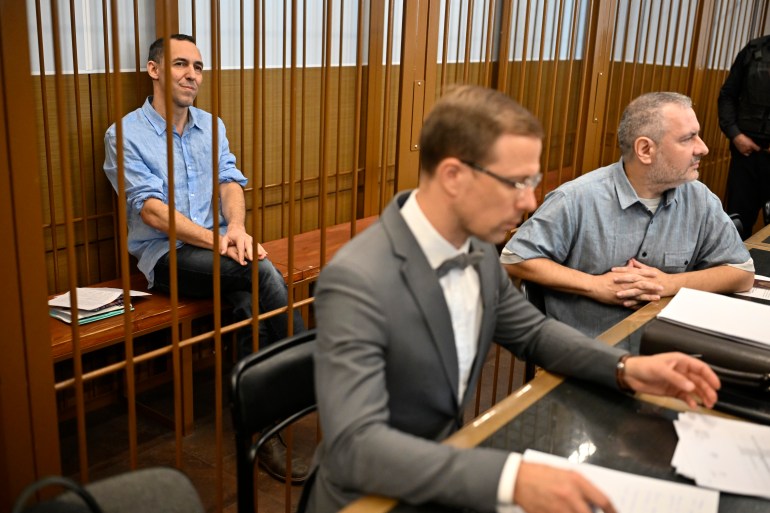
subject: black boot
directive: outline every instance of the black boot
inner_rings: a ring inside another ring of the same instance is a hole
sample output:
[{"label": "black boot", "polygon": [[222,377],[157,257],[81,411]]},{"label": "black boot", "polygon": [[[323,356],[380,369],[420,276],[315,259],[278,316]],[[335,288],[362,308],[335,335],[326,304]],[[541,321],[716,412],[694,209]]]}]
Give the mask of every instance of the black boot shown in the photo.
[{"label": "black boot", "polygon": [[[257,452],[259,465],[271,476],[281,481],[286,481],[286,448],[283,442],[277,434],[264,442]],[[293,457],[291,461],[291,484],[301,484],[308,478],[309,466],[299,458]]]}]

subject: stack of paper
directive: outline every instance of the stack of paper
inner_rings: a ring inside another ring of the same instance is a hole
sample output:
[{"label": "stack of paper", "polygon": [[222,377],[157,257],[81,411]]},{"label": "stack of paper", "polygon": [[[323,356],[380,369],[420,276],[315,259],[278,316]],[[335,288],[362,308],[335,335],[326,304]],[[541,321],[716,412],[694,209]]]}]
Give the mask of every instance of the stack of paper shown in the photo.
[{"label": "stack of paper", "polygon": [[728,337],[738,341],[762,347],[770,346],[770,330],[766,321],[770,318],[770,306],[712,293],[686,288],[682,288],[665,308],[658,314],[658,318],[674,323],[686,326],[692,329]]},{"label": "stack of paper", "polygon": [[694,480],[698,485],[733,493],[760,497],[770,499],[770,427],[707,415],[689,412],[680,414],[678,420],[673,423],[680,438],[672,459],[672,464],[678,473]]},{"label": "stack of paper", "polygon": [[[76,288],[78,306],[77,315],[78,324],[84,324],[122,314],[125,310],[122,289],[112,288],[88,288]],[[74,316],[71,307],[70,293],[68,292],[49,300],[49,314],[53,317],[71,324]],[[131,290],[129,294],[133,297],[147,296],[151,294],[144,292]]]}]

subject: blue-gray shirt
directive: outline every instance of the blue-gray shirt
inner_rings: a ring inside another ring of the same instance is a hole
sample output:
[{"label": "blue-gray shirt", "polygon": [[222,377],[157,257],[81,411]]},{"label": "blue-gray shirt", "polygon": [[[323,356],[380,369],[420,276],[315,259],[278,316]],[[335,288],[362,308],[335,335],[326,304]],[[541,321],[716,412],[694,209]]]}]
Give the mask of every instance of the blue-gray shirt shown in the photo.
[{"label": "blue-gray shirt", "polygon": [[[616,266],[623,266],[632,258],[667,273],[678,273],[709,268],[724,264],[738,264],[742,269],[753,270],[749,253],[743,244],[733,223],[723,211],[720,200],[701,182],[693,181],[665,192],[654,214],[641,202],[626,176],[621,161],[591,172],[563,185],[547,195],[543,204],[516,232],[503,251],[500,262],[507,264],[537,258],[547,258],[567,267],[600,276]],[[598,335],[630,314],[632,310],[623,307],[603,304],[583,296],[549,290],[545,294],[546,311],[549,315],[578,329],[590,336]]]},{"label": "blue-gray shirt", "polygon": [[[154,284],[153,270],[158,260],[169,251],[169,240],[166,234],[147,225],[142,221],[140,213],[146,200],[156,198],[168,205],[168,190],[166,122],[151,105],[152,97],[148,97],[143,106],[123,118],[124,162],[128,225],[128,251],[139,260],[138,266],[147,278],[149,288]],[[190,106],[186,125],[181,137],[174,128],[173,138],[174,156],[174,189],[175,209],[198,225],[210,230],[214,227],[212,200],[213,189],[212,170],[212,114]],[[236,182],[245,187],[247,180],[237,168],[235,156],[231,153],[223,121],[219,118],[218,183]],[[117,192],[116,128],[114,124],[106,131],[104,171]],[[221,233],[225,233],[227,226],[220,204],[219,220]],[[184,244],[177,240],[177,248]]]}]

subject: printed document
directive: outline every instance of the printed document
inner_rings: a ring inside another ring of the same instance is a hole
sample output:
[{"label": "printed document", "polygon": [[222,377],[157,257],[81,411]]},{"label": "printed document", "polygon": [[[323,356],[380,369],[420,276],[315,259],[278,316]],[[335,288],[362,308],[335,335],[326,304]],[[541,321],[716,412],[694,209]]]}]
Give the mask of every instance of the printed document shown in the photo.
[{"label": "printed document", "polygon": [[564,458],[536,451],[526,450],[523,457],[525,461],[545,464],[557,467],[566,468],[579,472],[609,497],[618,513],[718,513],[719,492],[675,482],[652,478],[609,469],[585,463],[573,463]]}]

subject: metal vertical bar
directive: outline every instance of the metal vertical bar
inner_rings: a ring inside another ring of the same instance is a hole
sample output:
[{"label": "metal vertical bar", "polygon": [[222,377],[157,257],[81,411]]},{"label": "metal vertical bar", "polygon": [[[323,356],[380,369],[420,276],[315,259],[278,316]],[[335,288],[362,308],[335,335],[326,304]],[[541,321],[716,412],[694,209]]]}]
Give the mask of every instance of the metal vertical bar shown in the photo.
[{"label": "metal vertical bar", "polygon": [[[341,1],[340,6],[340,19],[339,24],[340,28],[339,41],[337,79],[337,108],[335,167],[335,209],[334,224],[340,223],[340,210],[341,206],[340,197],[340,169],[341,133],[342,105],[341,107],[342,95],[343,45],[344,43],[344,7]],[[351,218],[354,224],[355,217]]]},{"label": "metal vertical bar", "polygon": [[379,163],[379,147],[382,113],[382,59],[385,16],[385,2],[376,2],[371,4],[368,37],[368,54],[369,58],[367,75],[366,108],[366,126],[363,138],[366,144],[364,156],[365,162],[363,215],[368,216],[380,213],[378,189],[379,185],[378,181],[379,177],[378,169]]},{"label": "metal vertical bar", "polygon": [[442,51],[441,74],[441,86],[440,90],[442,94],[445,89],[447,81],[448,44],[449,38],[451,0],[445,0],[443,34]]},{"label": "metal vertical bar", "polygon": [[461,63],[460,56],[460,35],[462,32],[462,14],[464,11],[463,4],[464,6],[464,0],[460,0],[460,5],[458,11],[458,18],[456,46],[456,57],[454,79],[454,83],[459,82],[458,76]]},{"label": "metal vertical bar", "polygon": [[[646,34],[644,39],[643,50],[641,56],[641,66],[642,70],[641,79],[639,83],[640,87],[639,95],[647,89],[645,86],[645,81],[647,69],[648,66],[646,60],[651,31],[652,31],[652,2],[648,3],[647,18],[648,21]],[[654,64],[654,55],[653,57],[653,66]]]},{"label": "metal vertical bar", "polygon": [[35,0],[35,6],[38,48],[38,55],[40,71],[40,80],[42,107],[42,118],[43,122],[46,172],[48,191],[48,204],[50,220],[51,243],[53,263],[54,287],[56,291],[60,291],[57,226],[56,219],[56,206],[55,202],[53,166],[51,160],[52,153],[49,120],[47,88],[42,23],[40,0]]},{"label": "metal vertical bar", "polygon": [[[266,22],[265,1],[261,3],[262,14],[261,19],[261,39],[262,69],[260,74],[262,115],[261,122],[261,204],[262,210],[260,235],[266,233],[266,217],[265,213],[266,205],[267,166],[266,161],[266,121],[267,117],[266,113],[267,109],[266,82],[267,69],[266,38]],[[259,348],[256,345],[255,351]],[[256,304],[256,300],[252,301]],[[258,316],[254,315],[255,319]]]},{"label": "metal vertical bar", "polygon": [[536,78],[536,92],[534,105],[531,106],[531,110],[539,117],[544,117],[545,112],[540,113],[543,71],[543,65],[545,45],[545,38],[548,7],[549,3],[547,0],[539,5],[543,5],[543,11],[541,23],[540,41],[539,45]]},{"label": "metal vertical bar", "polygon": [[287,91],[285,86],[286,82],[287,46],[285,34],[287,19],[287,0],[283,0],[282,25],[284,37],[282,37],[281,68],[281,81],[280,85],[281,95],[281,110],[279,118],[280,150],[280,202],[281,206],[280,211],[280,217],[281,235],[285,234],[287,205],[286,198],[286,181],[287,166],[285,146],[286,140],[285,120],[286,102]]},{"label": "metal vertical bar", "polygon": [[[622,37],[621,62],[621,69],[620,80],[618,84],[616,100],[616,107],[615,112],[622,113],[623,106],[627,101],[625,92],[624,81],[627,67],[626,62],[626,58],[627,46],[629,38],[624,35],[629,33],[629,26],[631,18],[630,4],[626,16],[625,30]],[[604,164],[608,161],[605,157],[606,144],[602,144],[599,150],[599,165]],[[614,36],[610,55],[611,63],[614,55],[618,38]],[[604,114],[604,127],[609,127],[609,117],[610,109],[606,108]],[[614,23],[615,31],[617,35],[617,27],[619,19],[619,10],[617,10]],[[633,77],[628,90],[633,91]],[[633,50],[634,54],[637,48],[638,38]],[[611,90],[612,84],[610,83],[607,88]],[[635,69],[635,64],[632,64],[632,70]],[[615,79],[611,75],[608,79]]]},{"label": "metal vertical bar", "polygon": [[[116,136],[117,186],[117,204],[118,234],[121,241],[127,241],[127,202],[126,195],[122,114],[123,97],[120,62],[120,39],[117,0],[111,0],[111,24],[113,39],[113,58],[115,79],[112,83],[114,87],[114,104]],[[136,393],[133,342],[133,330],[132,315],[130,311],[130,279],[129,260],[127,244],[120,244],[121,250],[119,254],[120,272],[124,298],[127,298],[126,311],[123,316],[124,324],[124,345],[126,369],[125,370],[127,393],[129,452],[130,468],[135,469],[138,464],[138,445],[136,407]],[[109,76],[110,70],[108,65],[105,69],[105,74]]]},{"label": "metal vertical bar", "polygon": [[[216,462],[215,467],[216,485],[216,504],[218,512],[223,510],[223,453],[222,438],[223,434],[222,413],[223,409],[222,376],[222,305],[221,282],[220,225],[219,221],[220,203],[219,162],[220,155],[219,120],[221,109],[221,19],[219,0],[211,0],[211,32],[212,64],[211,68],[212,83],[211,87],[212,127],[212,197],[213,227],[213,310],[214,332],[215,374],[215,410]],[[175,367],[175,382],[180,378]],[[180,432],[181,422],[180,420],[176,430]],[[179,353],[177,344],[174,353]]]},{"label": "metal vertical bar", "polygon": [[[546,144],[543,167],[543,171],[547,174],[550,170],[551,143],[553,132],[553,127],[555,123],[554,118],[556,107],[555,103],[559,71],[561,36],[562,32],[561,27],[561,19],[563,15],[561,0],[557,5],[556,10],[556,15],[554,19],[554,29],[557,33],[555,47],[555,54],[553,60],[553,74],[551,78],[551,93],[549,97],[550,103],[550,113],[547,127]],[[540,192],[541,202],[545,195],[547,186],[543,185]],[[545,110],[543,114],[545,117]]]},{"label": "metal vertical bar", "polygon": [[142,81],[146,78],[141,71],[141,51],[139,33],[139,11],[138,0],[134,0],[133,5],[134,31],[135,68],[134,73],[135,85],[134,90],[136,105],[142,105],[144,99],[141,94],[142,88]]},{"label": "metal vertical bar", "polygon": [[83,244],[83,252],[85,265],[86,281],[90,275],[90,265],[89,234],[87,214],[87,206],[85,194],[82,193],[86,190],[84,162],[82,111],[79,68],[79,62],[77,54],[78,46],[76,27],[75,5],[74,0],[70,0],[69,6],[70,10],[70,21],[73,67],[73,86],[75,105],[75,115],[77,138],[79,184],[81,192],[80,198]]},{"label": "metal vertical bar", "polygon": [[499,42],[498,69],[498,75],[496,89],[503,92],[507,91],[509,63],[509,59],[513,61],[513,56],[508,54],[511,46],[511,39],[513,31],[511,24],[512,9],[510,0],[502,2],[501,25],[501,33]]},{"label": "metal vertical bar", "polygon": [[486,33],[485,53],[484,62],[483,85],[487,87],[491,87],[492,55],[493,40],[492,38],[494,31],[495,20],[494,16],[496,8],[495,0],[490,0],[487,22]]},{"label": "metal vertical bar", "polygon": [[[675,32],[671,62],[672,73],[669,74],[666,90],[672,91],[672,84],[674,75],[673,71],[676,67],[676,59],[677,49],[682,48],[682,58],[683,60],[684,45],[680,39],[680,32],[677,27],[681,23],[683,14],[683,7],[685,4],[685,0],[680,0],[678,6],[677,16],[671,24],[675,27],[674,33]],[[677,73],[677,78],[682,75],[681,71]],[[679,88],[675,90],[682,92]],[[661,89],[662,87],[662,81],[661,83]]]},{"label": "metal vertical bar", "polygon": [[[295,209],[296,155],[297,148],[296,139],[296,125],[297,109],[295,93],[296,89],[297,39],[297,29],[296,22],[297,14],[296,1],[292,1],[291,18],[291,50],[289,98],[290,102],[289,111],[289,142],[288,213],[288,263],[290,271],[288,275],[288,293],[287,308],[288,336],[293,335],[293,315],[300,315],[293,309],[295,289],[293,272],[295,259],[295,246],[294,241],[296,217]],[[287,480],[286,486],[288,496],[287,505],[290,504],[290,484]]]},{"label": "metal vertical bar", "polygon": [[[571,27],[569,63],[566,82],[567,88],[564,97],[568,100],[564,103],[565,107],[565,112],[562,118],[561,130],[562,138],[559,152],[558,179],[557,183],[561,184],[563,179],[564,157],[566,150],[567,133],[568,127],[569,111],[569,98],[571,98],[571,90],[573,79],[573,73],[577,43],[577,36],[579,24],[579,4],[573,4],[573,14],[571,22]],[[572,153],[575,154],[577,145],[577,139],[573,140]],[[572,177],[576,176],[576,171],[573,167],[572,172]],[[580,119],[579,117],[577,123],[580,124]]]},{"label": "metal vertical bar", "polygon": [[353,175],[351,188],[352,192],[351,207],[351,239],[356,235],[356,222],[358,211],[358,199],[360,146],[361,124],[362,82],[363,56],[363,33],[364,11],[363,6],[359,5],[358,9],[357,32],[356,67],[354,116],[353,151],[352,169]]},{"label": "metal vertical bar", "polygon": [[[320,245],[320,266],[324,267],[325,261],[327,235],[326,230],[327,193],[328,159],[327,151],[328,141],[329,96],[329,89],[331,61],[332,26],[332,0],[328,0],[324,5],[323,28],[323,61],[321,115],[321,136],[320,140],[321,148],[320,156],[321,160],[319,168],[319,211]],[[377,57],[370,55],[370,65]]]},{"label": "metal vertical bar", "polygon": [[[306,161],[305,157],[306,135],[306,104],[307,66],[307,25],[307,0],[303,0],[302,37],[303,46],[302,59],[302,80],[300,96],[301,100],[300,125],[300,202],[299,206],[300,230],[302,230],[302,222],[305,217],[305,197]],[[356,219],[354,214],[353,219]]]},{"label": "metal vertical bar", "polygon": [[[662,17],[663,1],[665,0],[661,0],[659,4],[658,15],[658,22],[653,49],[652,60],[652,67],[650,85],[650,90],[654,90],[655,78],[656,71],[658,67],[657,61],[657,57],[660,40],[660,33],[661,25],[664,21]],[[666,31],[666,42],[667,44],[668,32],[668,28]],[[649,26],[652,26],[651,19]],[[665,45],[664,50],[665,52]],[[665,59],[664,64],[665,66]]]},{"label": "metal vertical bar", "polygon": [[[172,345],[172,359],[174,382],[175,455],[177,468],[181,469],[183,465],[182,454],[182,420],[180,371],[181,367],[179,343],[178,292],[176,233],[175,178],[173,137],[173,117],[169,112],[172,105],[171,87],[166,87],[164,93],[164,103],[166,107],[165,117],[166,123],[166,138],[168,189],[169,235],[170,285]],[[171,83],[171,68],[168,64],[171,57],[170,42],[170,36],[172,32],[171,17],[171,8],[169,0],[165,0],[160,8],[163,14],[164,62],[163,70],[164,74],[164,79],[167,84]]]},{"label": "metal vertical bar", "polygon": [[[240,149],[240,154],[243,158],[246,152],[245,141],[246,128],[245,123],[246,94],[245,85],[245,19],[244,0],[240,0],[239,3],[239,81],[239,91],[240,107],[237,112],[239,116],[240,126],[238,137],[238,146]],[[242,158],[241,163],[242,173],[247,176],[246,159]]]},{"label": "metal vertical bar", "polygon": [[463,83],[467,84],[469,82],[471,62],[470,55],[472,40],[472,29],[474,9],[474,0],[469,0],[466,22],[465,45],[465,51],[463,69]]},{"label": "metal vertical bar", "polygon": [[531,9],[530,0],[527,0],[525,14],[525,22],[523,40],[521,70],[519,78],[519,83],[517,100],[519,104],[524,104],[524,99],[525,81],[527,77],[526,69],[527,69],[526,63],[528,62],[528,57],[527,53],[528,49],[528,43],[530,23],[530,15]]},{"label": "metal vertical bar", "polygon": [[[631,78],[631,85],[629,89],[631,97],[635,96],[634,89],[634,85],[636,82],[636,77],[640,52],[641,40],[641,26],[643,2],[640,2],[638,12],[636,18],[639,22],[636,28],[636,34],[633,49],[633,58]],[[628,15],[630,16],[630,6]]]},{"label": "metal vertical bar", "polygon": [[[261,8],[260,3],[254,2],[254,64],[253,87],[252,124],[252,185],[251,192],[253,213],[252,214],[252,231],[254,241],[259,239],[254,235],[258,232],[257,206],[258,202],[258,189],[257,180],[262,169],[259,165],[261,154],[263,159],[264,151],[260,151],[261,124],[260,115],[260,100],[262,92],[261,79],[264,71],[259,68],[264,65],[264,61],[260,62],[262,29]],[[252,318],[251,322],[252,338],[252,349],[255,353],[259,347],[259,330],[258,321],[259,311],[257,299],[252,299]],[[258,265],[252,265],[252,298],[258,298]],[[264,224],[264,187],[261,188],[262,200],[260,221]]]},{"label": "metal vertical bar", "polygon": [[[380,175],[380,209],[383,209],[387,203],[387,184],[389,152],[390,113],[391,97],[392,67],[393,69],[392,58],[393,30],[394,8],[396,0],[390,0],[389,5],[387,42],[386,44],[385,77],[383,111],[383,124],[381,132],[382,136],[382,149]],[[321,252],[323,257],[325,252]]]},{"label": "metal vertical bar", "polygon": [[[667,67],[669,68],[668,73],[669,76],[673,75],[674,63],[673,55],[669,55],[669,43],[671,35],[671,28],[674,22],[671,10],[671,6],[670,6],[668,16],[666,22],[666,29],[663,50],[662,62],[660,66],[661,70],[660,79],[657,86],[655,84],[655,69],[653,73],[652,88],[654,90],[661,90],[663,86],[663,76],[665,75],[665,71]],[[679,4],[681,9],[681,1]],[[670,58],[670,66],[668,63]],[[656,56],[657,54],[657,47],[656,49]],[[662,12],[660,17],[662,18]]]},{"label": "metal vertical bar", "polygon": [[[65,229],[67,245],[68,279],[72,311],[77,311],[78,307],[77,292],[77,264],[75,250],[75,241],[72,198],[72,176],[70,164],[67,115],[64,93],[64,73],[61,58],[58,0],[51,0],[51,7],[53,45],[54,49],[56,106],[63,188],[63,197],[65,220]],[[82,358],[79,323],[71,323],[73,350],[74,381],[78,438],[78,450],[80,477],[83,482],[88,482],[89,478],[84,400]]]}]

